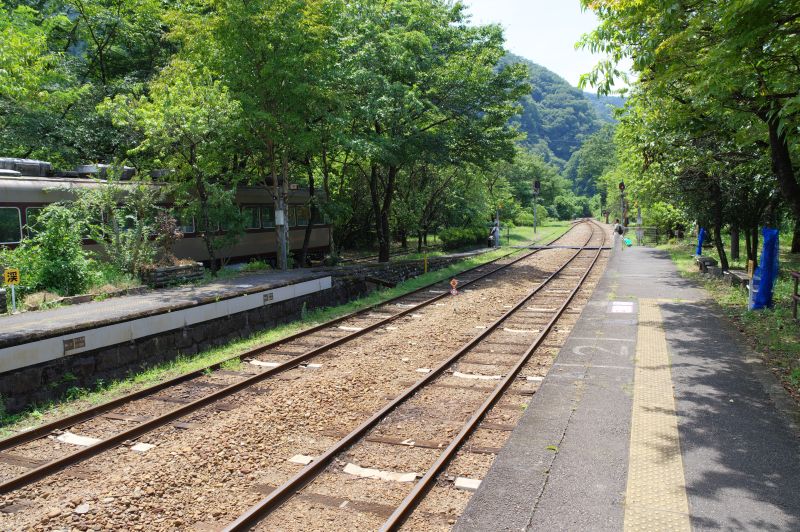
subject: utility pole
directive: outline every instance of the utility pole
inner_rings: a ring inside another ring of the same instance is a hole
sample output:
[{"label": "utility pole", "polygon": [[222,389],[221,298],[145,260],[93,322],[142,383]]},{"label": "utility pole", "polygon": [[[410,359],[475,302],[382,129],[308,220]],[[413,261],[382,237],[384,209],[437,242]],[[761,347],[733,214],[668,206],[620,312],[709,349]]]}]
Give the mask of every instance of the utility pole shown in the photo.
[{"label": "utility pole", "polygon": [[535,180],[533,186],[534,201],[533,205],[534,225],[534,234],[536,234],[537,230],[538,221],[537,210],[538,197],[540,190],[541,185],[539,180]]}]

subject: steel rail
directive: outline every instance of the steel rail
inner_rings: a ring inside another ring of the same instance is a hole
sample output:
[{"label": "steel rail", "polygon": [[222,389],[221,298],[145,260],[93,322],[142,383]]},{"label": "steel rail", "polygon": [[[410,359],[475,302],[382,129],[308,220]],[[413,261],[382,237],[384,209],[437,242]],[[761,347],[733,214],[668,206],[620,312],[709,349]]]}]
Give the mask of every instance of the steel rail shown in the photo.
[{"label": "steel rail", "polygon": [[[425,386],[431,383],[462,357],[498,328],[510,316],[521,308],[577,258],[581,251],[579,250],[568,260],[498,319],[460,348],[453,354],[424,377],[407,389],[347,435],[341,439],[312,462],[238,517],[224,528],[223,532],[236,532],[250,529],[264,517],[275,510],[316,477],[344,450],[352,446],[389,414],[409,399]],[[594,235],[592,234],[587,240],[587,244]]]},{"label": "steel rail", "polygon": [[[123,396],[102,404],[81,411],[27,431],[0,440],[0,452],[5,451],[44,437],[56,430],[60,430],[97,417],[117,407],[202,376],[209,371],[217,370],[230,361],[249,358],[278,347],[350,319],[360,314],[369,312],[386,305],[427,289],[444,281],[440,280],[425,285],[417,289],[311,327],[265,345],[256,347],[221,361],[167,380],[163,382]],[[462,275],[493,264],[519,251],[513,251],[488,262],[463,271],[456,275]],[[517,259],[522,261],[533,254],[529,253]],[[564,234],[552,241],[554,242],[563,238]],[[494,271],[498,271],[506,266],[502,266]],[[354,337],[354,335],[347,335],[344,337]]]},{"label": "steel rail", "polygon": [[[398,530],[423,498],[441,472],[476,428],[484,417],[504,393],[514,380],[535,351],[545,339],[579,291],[596,264],[603,250],[601,245],[591,263],[568,297],[532,344],[527,349],[511,370],[495,388],[491,394],[482,405],[478,408],[445,450],[440,455],[424,476],[417,483],[392,514],[380,528],[381,532]],[[603,232],[603,245],[607,237]]]},{"label": "steel rail", "polygon": [[[143,435],[222,399],[230,396],[278,374],[295,368],[301,363],[331,349],[348,342],[433,303],[450,294],[446,292],[423,301],[416,305],[361,329],[296,356],[281,364],[221,389],[194,401],[178,407],[150,420],[146,421],[94,444],[42,465],[0,484],[0,496],[30,484],[62,470]],[[516,258],[510,262],[466,282],[461,286],[467,286],[507,268],[535,254],[538,250]],[[437,281],[419,289],[351,314],[351,317],[405,297],[442,281]],[[301,337],[341,321],[342,317],[325,324],[294,335],[288,338]],[[289,341],[285,339],[265,347],[259,347],[254,351],[259,352]],[[239,359],[247,357],[252,351],[232,358]],[[487,265],[484,264],[461,273],[467,273]],[[498,258],[494,262],[510,256],[513,252]],[[564,237],[566,233],[553,241],[556,241]]]}]

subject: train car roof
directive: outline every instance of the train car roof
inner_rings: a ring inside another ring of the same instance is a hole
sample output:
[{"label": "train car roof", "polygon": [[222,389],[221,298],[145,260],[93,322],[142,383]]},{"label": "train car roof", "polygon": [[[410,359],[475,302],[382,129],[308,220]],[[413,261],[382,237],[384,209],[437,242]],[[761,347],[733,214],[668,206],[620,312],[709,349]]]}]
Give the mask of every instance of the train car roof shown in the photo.
[{"label": "train car roof", "polygon": [[[90,188],[101,187],[108,184],[107,180],[88,178],[20,176],[0,176],[0,197],[4,203],[49,203],[63,201],[70,201],[74,199],[74,190],[80,188]],[[248,186],[240,186],[237,190],[236,198],[238,203],[272,203],[272,192],[264,187]],[[309,197],[308,188],[298,188],[289,190],[289,200],[303,200]],[[117,181],[120,186],[130,186],[143,183],[159,187],[164,186],[164,182],[126,181]]]}]

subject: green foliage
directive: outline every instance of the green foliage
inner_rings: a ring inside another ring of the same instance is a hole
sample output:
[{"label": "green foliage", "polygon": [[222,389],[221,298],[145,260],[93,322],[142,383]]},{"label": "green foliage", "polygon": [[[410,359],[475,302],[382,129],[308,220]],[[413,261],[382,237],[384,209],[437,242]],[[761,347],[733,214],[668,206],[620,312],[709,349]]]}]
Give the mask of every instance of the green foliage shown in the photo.
[{"label": "green foliage", "polygon": [[562,165],[579,148],[587,137],[599,129],[601,125],[594,108],[582,91],[570,86],[568,82],[549,70],[530,61],[509,53],[503,62],[507,64],[520,64],[525,66],[529,73],[529,79],[532,89],[529,96],[522,99],[522,112],[518,119],[520,129],[527,134],[526,144],[531,147],[540,146],[536,149],[547,161]]},{"label": "green foliage", "polygon": [[598,192],[605,193],[604,189],[597,186],[598,182],[603,174],[613,166],[616,162],[614,142],[614,126],[606,125],[587,139],[578,150],[573,153],[566,166],[564,173],[565,177],[571,181],[574,192],[579,195],[592,196]]},{"label": "green foliage", "polygon": [[82,293],[98,279],[94,264],[82,247],[82,242],[85,226],[79,215],[73,210],[63,205],[53,204],[45,208],[37,218],[36,232],[32,238],[25,239],[16,249],[0,251],[0,260],[3,266],[19,268],[21,272],[21,293],[26,293],[38,290],[47,290],[66,296]]},{"label": "green foliage", "polygon": [[471,227],[469,228],[446,228],[439,231],[438,236],[442,244],[443,250],[454,250],[462,248],[486,243],[489,231],[481,227]]},{"label": "green foliage", "polygon": [[[692,5],[670,2],[596,1],[582,0],[583,7],[596,11],[601,25],[582,39],[583,46],[609,56],[582,79],[608,93],[615,80],[623,76],[617,66],[624,57],[631,57],[637,78],[619,136],[619,168],[615,178],[630,177],[631,193],[646,206],[660,200],[675,204],[702,225],[713,229],[723,269],[727,262],[720,240],[725,224],[756,234],[760,224],[778,225],[782,208],[789,210],[795,220],[800,219],[800,188],[797,175],[798,141],[800,129],[800,78],[796,75],[798,40],[797,2],[737,2],[711,0]],[[756,249],[749,248],[748,256],[755,259]]]},{"label": "green foliage", "polygon": [[269,265],[265,261],[252,259],[240,269],[243,272],[254,272],[263,271],[271,269]]},{"label": "green foliage", "polygon": [[664,202],[656,202],[646,211],[645,216],[647,222],[645,225],[657,227],[661,231],[669,235],[673,235],[678,229],[685,228],[689,225],[686,214],[672,205]]},{"label": "green foliage", "polygon": [[151,238],[155,231],[156,204],[160,198],[160,191],[155,187],[142,181],[124,182],[114,179],[112,170],[109,181],[101,186],[76,190],[76,206],[81,217],[88,226],[88,234],[102,249],[101,258],[120,271],[133,275],[138,274],[144,266],[152,264],[155,259],[157,250],[157,241]]}]

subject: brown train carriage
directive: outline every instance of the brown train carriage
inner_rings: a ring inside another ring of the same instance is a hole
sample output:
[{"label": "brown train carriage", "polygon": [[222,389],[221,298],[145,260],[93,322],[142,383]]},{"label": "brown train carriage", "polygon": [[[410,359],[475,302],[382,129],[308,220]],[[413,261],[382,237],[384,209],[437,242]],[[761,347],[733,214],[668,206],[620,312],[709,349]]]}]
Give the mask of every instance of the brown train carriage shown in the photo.
[{"label": "brown train carriage", "polygon": [[[11,176],[0,176],[0,246],[16,247],[25,235],[25,229],[45,206],[52,203],[72,201],[75,197],[74,190],[78,188],[105,186],[105,181],[82,178]],[[274,205],[270,191],[262,187],[245,187],[237,188],[236,201],[249,220],[245,232],[235,245],[220,250],[218,257],[238,262],[253,258],[275,259],[277,246],[274,219]],[[290,190],[288,216],[291,252],[298,253],[302,247],[309,216],[308,190],[300,189]],[[180,220],[185,237],[176,243],[174,251],[178,258],[208,261],[209,257],[194,220]],[[312,220],[312,231],[308,249],[310,258],[320,258],[329,251],[331,228],[323,219]],[[99,252],[99,246],[91,240],[85,240],[83,245],[88,249]]]}]

